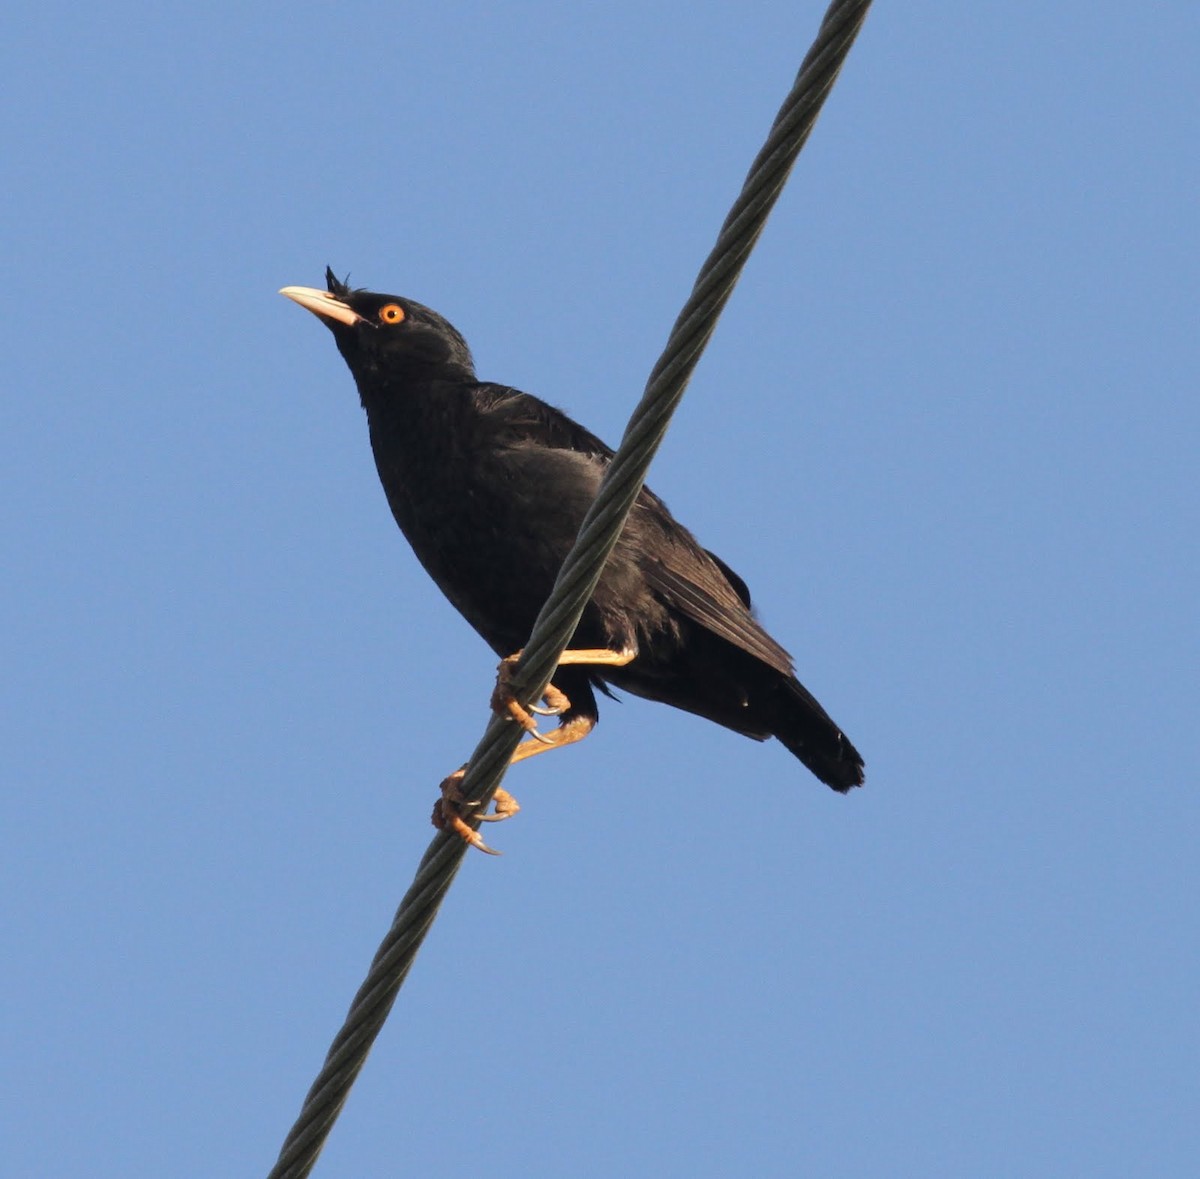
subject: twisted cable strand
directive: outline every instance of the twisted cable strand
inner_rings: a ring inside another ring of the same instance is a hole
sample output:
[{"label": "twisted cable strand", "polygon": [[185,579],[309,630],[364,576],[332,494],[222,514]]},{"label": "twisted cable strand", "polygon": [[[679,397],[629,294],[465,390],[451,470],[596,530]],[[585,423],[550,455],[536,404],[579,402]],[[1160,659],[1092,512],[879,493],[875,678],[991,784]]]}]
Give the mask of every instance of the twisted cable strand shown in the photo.
[{"label": "twisted cable strand", "polygon": [[[606,559],[643,484],[649,466],[703,350],[870,7],[871,0],[834,0],[758,155],[679,316],[570,553],[537,620],[512,679],[513,694],[526,705],[543,693],[600,577]],[[469,847],[457,835],[439,832],[425,853],[363,983],[269,1175],[269,1179],[302,1179],[309,1174]],[[482,802],[494,793],[524,732],[507,718],[493,715],[469,762],[460,790],[467,799]]]}]

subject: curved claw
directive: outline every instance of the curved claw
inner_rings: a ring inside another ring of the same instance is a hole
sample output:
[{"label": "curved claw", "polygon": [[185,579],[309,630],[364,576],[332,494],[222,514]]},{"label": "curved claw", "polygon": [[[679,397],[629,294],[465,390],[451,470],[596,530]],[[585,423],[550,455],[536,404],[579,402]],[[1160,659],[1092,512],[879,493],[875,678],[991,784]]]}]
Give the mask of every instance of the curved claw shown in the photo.
[{"label": "curved claw", "polygon": [[497,787],[493,794],[494,812],[490,814],[484,814],[476,816],[481,822],[498,822],[512,817],[521,809],[515,798],[506,790],[502,787]]},{"label": "curved claw", "polygon": [[503,853],[488,846],[475,831],[472,839],[468,840],[472,846],[485,853],[494,856],[501,856]]},{"label": "curved claw", "polygon": [[513,795],[501,787],[496,787],[491,800],[494,805],[494,814],[477,813],[486,805],[482,800],[469,800],[462,797],[460,788],[463,772],[461,768],[442,782],[442,795],[435,804],[432,816],[433,825],[442,831],[452,831],[468,844],[490,855],[503,854],[487,845],[477,831],[470,826],[467,819],[477,823],[501,821],[511,817],[521,809]]},{"label": "curved claw", "polygon": [[[501,696],[498,689],[492,700],[492,707],[495,712],[506,715],[513,721],[519,725],[534,739],[544,744],[554,744],[554,741],[544,736],[538,731],[536,722],[530,712],[525,708],[514,698]],[[533,711],[541,712],[541,708],[534,708]]]},{"label": "curved claw", "polygon": [[502,855],[487,845],[477,831],[473,830],[446,800],[440,800],[434,811],[433,822],[438,829],[456,834],[465,842],[481,851],[491,855]]},{"label": "curved claw", "polygon": [[551,717],[556,717],[561,715],[566,709],[565,705],[546,707],[533,704],[528,705],[528,711],[542,716]]}]

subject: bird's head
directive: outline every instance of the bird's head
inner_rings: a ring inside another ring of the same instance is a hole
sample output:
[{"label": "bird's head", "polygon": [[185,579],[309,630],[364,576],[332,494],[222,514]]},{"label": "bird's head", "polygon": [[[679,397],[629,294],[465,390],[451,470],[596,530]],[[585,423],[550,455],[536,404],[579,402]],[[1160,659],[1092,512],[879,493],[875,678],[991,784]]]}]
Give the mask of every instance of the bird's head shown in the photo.
[{"label": "bird's head", "polygon": [[339,349],[365,396],[367,386],[428,379],[473,380],[474,366],[468,346],[459,332],[437,312],[411,299],[350,288],[326,268],[327,290],[295,286],[285,287],[279,292],[317,315],[333,333]]}]

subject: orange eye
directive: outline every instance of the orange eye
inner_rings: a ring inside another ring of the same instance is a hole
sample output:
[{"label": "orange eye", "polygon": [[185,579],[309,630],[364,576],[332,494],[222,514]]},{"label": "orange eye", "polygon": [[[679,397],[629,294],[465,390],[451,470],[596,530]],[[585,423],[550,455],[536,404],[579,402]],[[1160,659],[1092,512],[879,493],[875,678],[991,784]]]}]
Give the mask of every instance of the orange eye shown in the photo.
[{"label": "orange eye", "polygon": [[396,303],[390,303],[381,308],[378,313],[378,318],[382,323],[392,325],[402,322],[405,318],[405,313],[402,307]]}]

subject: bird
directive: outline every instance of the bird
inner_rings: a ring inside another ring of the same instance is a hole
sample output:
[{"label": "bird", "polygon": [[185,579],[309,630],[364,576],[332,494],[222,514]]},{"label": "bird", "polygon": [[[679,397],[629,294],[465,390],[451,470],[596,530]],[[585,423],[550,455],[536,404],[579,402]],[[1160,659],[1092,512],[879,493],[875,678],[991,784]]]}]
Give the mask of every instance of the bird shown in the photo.
[{"label": "bird", "polygon": [[[316,315],[330,330],[355,382],[366,417],[375,464],[391,513],[421,564],[454,607],[502,660],[492,704],[531,731],[513,755],[513,763],[587,737],[599,719],[596,691],[612,697],[614,688],[686,711],[760,742],[775,737],[819,780],[841,794],[864,783],[864,763],[860,753],[796,676],[790,654],[759,624],[746,582],[675,519],[659,496],[643,487],[543,698],[547,707],[531,710],[556,717],[557,727],[544,734],[504,686],[615,452],[559,409],[515,388],[477,379],[473,357],[464,336],[442,315],[411,298],[352,288],[326,267],[326,289],[288,285],[278,292]],[[444,781],[433,822],[491,853],[467,819],[472,816],[455,788],[462,771]],[[490,820],[509,817],[520,808],[501,788]]]}]

